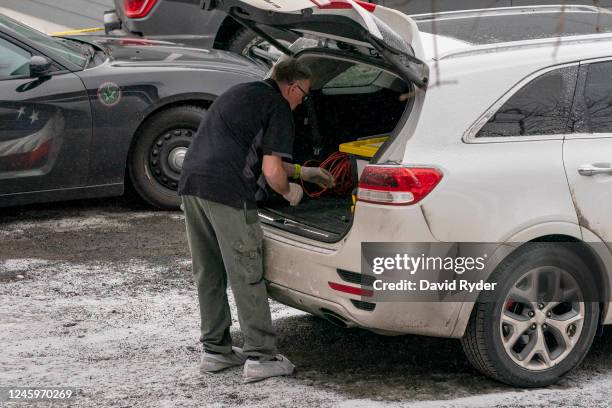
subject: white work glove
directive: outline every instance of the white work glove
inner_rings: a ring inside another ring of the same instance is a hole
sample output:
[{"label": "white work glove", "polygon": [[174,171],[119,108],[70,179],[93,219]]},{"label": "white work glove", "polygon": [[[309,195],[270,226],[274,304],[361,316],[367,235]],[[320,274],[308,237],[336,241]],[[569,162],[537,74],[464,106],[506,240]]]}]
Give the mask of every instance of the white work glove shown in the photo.
[{"label": "white work glove", "polygon": [[331,173],[323,168],[317,167],[302,167],[300,176],[302,180],[308,182],[313,183],[318,185],[322,188],[330,188],[334,186],[334,179]]},{"label": "white work glove", "polygon": [[289,192],[283,196],[290,204],[292,206],[297,206],[301,200],[303,196],[303,190],[301,186],[297,184],[293,183],[289,183]]}]

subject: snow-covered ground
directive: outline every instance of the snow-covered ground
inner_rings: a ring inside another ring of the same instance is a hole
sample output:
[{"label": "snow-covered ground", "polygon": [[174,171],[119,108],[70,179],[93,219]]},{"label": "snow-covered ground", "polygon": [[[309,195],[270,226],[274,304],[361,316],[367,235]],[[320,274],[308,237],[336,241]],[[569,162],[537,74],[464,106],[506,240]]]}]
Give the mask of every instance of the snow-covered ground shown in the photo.
[{"label": "snow-covered ground", "polygon": [[[142,406],[288,406],[339,406],[343,407],[402,406],[428,407],[551,406],[585,407],[608,406],[612,396],[612,346],[609,333],[597,339],[586,361],[557,386],[540,390],[517,390],[486,379],[469,366],[457,341],[411,336],[385,337],[362,330],[345,330],[272,301],[271,305],[280,350],[298,366],[295,376],[244,385],[239,368],[213,375],[199,374],[198,311],[181,213],[155,212],[116,199],[1,210],[0,222],[0,386],[71,386],[79,391],[71,406],[121,407]],[[243,342],[234,310],[233,336],[237,346]]]}]

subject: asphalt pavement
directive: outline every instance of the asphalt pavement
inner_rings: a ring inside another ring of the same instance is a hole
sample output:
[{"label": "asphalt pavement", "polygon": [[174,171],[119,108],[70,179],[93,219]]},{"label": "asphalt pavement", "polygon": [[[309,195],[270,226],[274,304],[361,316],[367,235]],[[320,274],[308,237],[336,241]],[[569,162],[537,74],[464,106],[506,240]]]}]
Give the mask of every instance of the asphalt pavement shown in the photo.
[{"label": "asphalt pavement", "polygon": [[104,11],[114,8],[114,4],[112,0],[0,0],[0,12],[42,31],[49,33],[71,29],[103,27],[103,15]]},{"label": "asphalt pavement", "polygon": [[[280,350],[298,367],[294,376],[244,385],[239,367],[214,375],[200,374],[197,369],[201,346],[198,342],[199,317],[182,212],[154,211],[137,201],[114,198],[1,209],[0,214],[0,386],[60,386],[77,388],[77,396],[64,406],[76,407],[214,407],[241,406],[271,408],[281,407],[404,408],[609,407],[612,396],[612,336],[609,330],[596,339],[584,363],[555,386],[533,390],[516,389],[488,379],[470,366],[458,340],[410,336],[387,337],[359,329],[340,329],[323,320],[272,301],[271,310]],[[235,345],[244,343],[231,290],[229,295]]]},{"label": "asphalt pavement", "polygon": [[[582,365],[554,387],[537,390],[520,390],[494,382],[475,371],[467,362],[457,340],[411,336],[385,337],[360,329],[346,330],[272,301],[272,312],[281,350],[299,367],[295,377],[274,379],[256,385],[243,385],[238,368],[211,377],[197,372],[199,354],[197,305],[181,212],[159,212],[125,199],[107,199],[3,209],[0,214],[0,386],[56,385],[77,387],[80,395],[69,406],[245,406],[276,407],[313,406],[368,407],[547,407],[552,406],[607,407],[612,396],[612,336],[609,329],[596,342]],[[0,0],[0,12],[47,32],[102,26],[103,11],[113,7],[112,0]],[[234,324],[232,334],[237,344],[243,342],[232,301]]]}]

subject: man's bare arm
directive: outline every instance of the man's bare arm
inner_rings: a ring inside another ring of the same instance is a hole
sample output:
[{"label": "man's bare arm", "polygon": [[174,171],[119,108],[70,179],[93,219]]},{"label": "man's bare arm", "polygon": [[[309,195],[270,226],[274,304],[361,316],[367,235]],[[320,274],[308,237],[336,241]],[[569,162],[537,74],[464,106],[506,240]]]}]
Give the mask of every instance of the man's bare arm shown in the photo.
[{"label": "man's bare arm", "polygon": [[[280,157],[271,155],[263,155],[262,171],[269,186],[275,191],[283,196],[289,193],[289,183],[288,179],[289,175],[287,171],[286,163],[284,163]],[[294,166],[292,165],[287,165],[288,166]],[[293,174],[293,169],[291,174]]]}]

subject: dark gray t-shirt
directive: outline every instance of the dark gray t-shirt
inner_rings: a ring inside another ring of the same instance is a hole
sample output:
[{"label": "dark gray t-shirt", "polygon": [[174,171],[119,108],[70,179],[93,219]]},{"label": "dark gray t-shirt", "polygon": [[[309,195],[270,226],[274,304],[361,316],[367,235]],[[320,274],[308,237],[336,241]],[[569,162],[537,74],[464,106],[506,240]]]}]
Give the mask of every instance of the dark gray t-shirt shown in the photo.
[{"label": "dark gray t-shirt", "polygon": [[283,98],[275,81],[269,80],[253,82],[236,85],[217,98],[208,111],[193,139],[184,161],[178,191],[179,195],[191,195],[237,208],[255,209],[258,203],[265,195],[266,182],[261,170],[263,155],[275,155],[285,159],[291,159],[295,132],[293,118],[289,103]]}]

